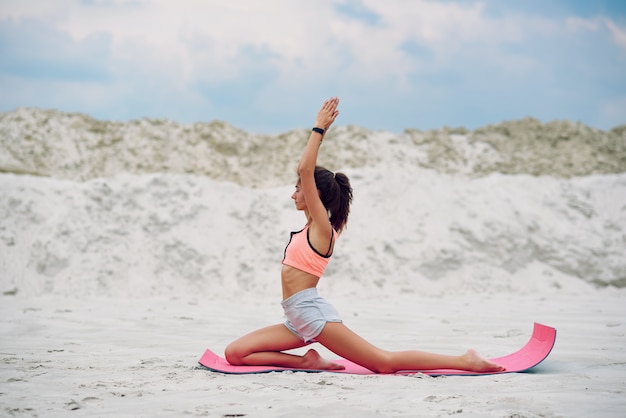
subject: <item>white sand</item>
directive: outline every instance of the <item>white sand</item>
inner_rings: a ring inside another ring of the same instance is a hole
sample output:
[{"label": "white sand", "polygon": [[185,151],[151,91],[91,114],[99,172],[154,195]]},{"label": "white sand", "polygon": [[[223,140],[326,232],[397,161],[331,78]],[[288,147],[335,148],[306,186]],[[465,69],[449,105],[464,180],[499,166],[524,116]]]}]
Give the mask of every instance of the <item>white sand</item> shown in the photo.
[{"label": "white sand", "polygon": [[338,307],[346,324],[379,346],[390,349],[419,349],[455,354],[471,347],[492,358],[518,350],[529,339],[534,320],[558,328],[557,343],[549,358],[529,373],[474,377],[374,376],[293,373],[229,376],[206,371],[196,364],[206,347],[220,353],[230,341],[253,329],[282,321],[280,305],[280,258],[290,230],[300,229],[304,221],[289,199],[293,186],[287,183],[257,189],[188,174],[124,174],[81,181],[0,173],[0,363],[0,416],[209,416],[213,417],[370,416],[618,417],[626,408],[626,174],[607,174],[563,179],[494,173],[483,177],[446,174],[414,166],[409,159],[396,166],[390,153],[373,166],[347,168],[356,193],[348,230],[340,239],[319,290]]},{"label": "white sand", "polygon": [[239,376],[219,375],[195,366],[206,346],[218,352],[237,334],[281,319],[276,303],[247,296],[218,298],[209,294],[181,299],[127,299],[3,298],[0,347],[2,386],[0,398],[3,416],[71,416],[104,416],[248,416],[252,417],[303,416],[444,416],[458,414],[480,417],[575,417],[622,416],[626,406],[626,354],[623,293],[599,291],[586,295],[475,295],[432,298],[398,295],[360,299],[333,298],[350,327],[387,349],[416,347],[453,354],[470,345],[489,356],[504,355],[524,345],[535,319],[558,328],[557,343],[549,358],[531,373],[476,377],[351,376],[332,374],[279,373]]},{"label": "white sand", "polygon": [[[221,353],[229,341],[254,328],[282,321],[279,303],[279,263],[287,231],[299,227],[302,220],[288,199],[291,187],[256,190],[189,176],[128,176],[77,183],[23,176],[1,175],[4,201],[2,279],[5,295],[1,299],[1,410],[3,415],[32,416],[80,416],[346,416],[443,416],[460,413],[477,416],[619,416],[626,408],[625,290],[595,287],[562,271],[579,264],[599,277],[624,267],[613,252],[623,248],[623,219],[615,216],[623,210],[623,176],[565,180],[495,177],[469,181],[421,172],[416,186],[392,191],[388,184],[403,184],[398,173],[377,174],[353,173],[357,198],[349,228],[340,241],[327,278],[323,278],[320,290],[336,304],[348,325],[385,349],[416,348],[453,354],[472,347],[493,358],[517,350],[528,340],[534,320],[558,328],[556,349],[533,373],[496,376],[426,378],[293,373],[226,377],[198,368],[196,363],[206,347]],[[584,216],[557,191],[587,196],[580,204],[595,213],[593,221],[573,222]],[[618,242],[600,252],[593,243],[601,238]],[[390,203],[374,199],[388,188]],[[468,247],[465,235],[485,240]],[[380,222],[367,226],[368,220],[376,215]],[[395,211],[392,217],[381,216],[387,210]],[[537,253],[520,253],[529,246]]]}]

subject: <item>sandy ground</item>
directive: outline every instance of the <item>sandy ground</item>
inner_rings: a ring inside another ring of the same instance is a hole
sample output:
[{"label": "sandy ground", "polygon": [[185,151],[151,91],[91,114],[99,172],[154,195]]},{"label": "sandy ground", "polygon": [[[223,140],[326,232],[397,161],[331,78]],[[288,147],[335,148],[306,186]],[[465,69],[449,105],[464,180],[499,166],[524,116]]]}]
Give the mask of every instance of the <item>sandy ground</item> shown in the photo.
[{"label": "sandy ground", "polygon": [[221,354],[229,342],[252,329],[283,321],[280,303],[280,262],[290,231],[301,229],[306,221],[290,199],[305,132],[294,131],[277,136],[249,135],[221,123],[190,127],[169,123],[103,123],[75,115],[22,111],[0,121],[0,295],[0,416],[77,417],[157,417],[161,416],[260,417],[474,416],[479,417],[624,417],[626,409],[626,185],[622,139],[573,124],[539,125],[531,120],[495,127],[475,137],[438,132],[372,133],[353,126],[339,129],[325,139],[318,163],[349,174],[355,195],[347,231],[342,235],[320,285],[320,292],[337,307],[347,325],[383,349],[418,349],[455,355],[473,347],[486,357],[499,357],[518,350],[529,338],[535,321],[558,328],[557,342],[549,358],[529,373],[473,377],[445,377],[290,373],[232,376],[209,372],[196,363],[207,348]]},{"label": "sandy ground", "polygon": [[[518,350],[530,336],[533,320],[558,328],[557,342],[549,358],[530,372],[481,377],[355,376],[326,373],[276,373],[238,376],[217,374],[203,369],[196,363],[206,347],[221,353],[230,340],[254,328],[283,320],[278,302],[267,300],[256,301],[248,297],[225,299],[210,295],[173,299],[68,299],[49,297],[27,298],[4,296],[0,305],[0,359],[0,416],[151,416],[269,417],[310,416],[440,416],[456,415],[484,417],[618,417],[626,410],[626,314],[625,293],[611,288],[582,294],[540,296],[503,294],[424,298],[413,295],[387,296],[355,300],[343,296],[334,300],[347,325],[381,347],[392,349],[415,348],[454,354],[471,346],[490,358]],[[334,355],[321,349],[329,358]]]}]

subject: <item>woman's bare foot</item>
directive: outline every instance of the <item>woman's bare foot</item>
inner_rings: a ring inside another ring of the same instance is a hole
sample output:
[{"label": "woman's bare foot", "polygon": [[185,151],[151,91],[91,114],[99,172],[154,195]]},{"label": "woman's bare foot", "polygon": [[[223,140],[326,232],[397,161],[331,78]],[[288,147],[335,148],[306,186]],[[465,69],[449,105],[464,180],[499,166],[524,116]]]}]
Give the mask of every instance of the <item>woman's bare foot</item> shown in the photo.
[{"label": "woman's bare foot", "polygon": [[310,349],[303,357],[305,361],[305,369],[324,370],[344,370],[345,366],[335,363],[325,359],[314,349]]},{"label": "woman's bare foot", "polygon": [[504,367],[486,359],[482,357],[475,351],[470,349],[465,353],[462,357],[466,365],[467,366],[463,368],[466,370],[478,372],[494,372],[503,371],[506,369]]}]

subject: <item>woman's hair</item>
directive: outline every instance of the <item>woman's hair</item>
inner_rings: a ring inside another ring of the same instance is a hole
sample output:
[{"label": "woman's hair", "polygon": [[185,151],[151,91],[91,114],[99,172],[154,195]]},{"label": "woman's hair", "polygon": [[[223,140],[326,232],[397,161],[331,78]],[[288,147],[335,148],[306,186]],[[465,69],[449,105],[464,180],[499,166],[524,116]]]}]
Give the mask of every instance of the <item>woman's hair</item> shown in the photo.
[{"label": "woman's hair", "polygon": [[314,173],[315,182],[320,194],[320,198],[325,207],[330,214],[330,220],[331,224],[336,231],[341,232],[347,223],[349,213],[353,195],[349,179],[345,174],[339,172],[335,173],[321,166],[316,166]]}]

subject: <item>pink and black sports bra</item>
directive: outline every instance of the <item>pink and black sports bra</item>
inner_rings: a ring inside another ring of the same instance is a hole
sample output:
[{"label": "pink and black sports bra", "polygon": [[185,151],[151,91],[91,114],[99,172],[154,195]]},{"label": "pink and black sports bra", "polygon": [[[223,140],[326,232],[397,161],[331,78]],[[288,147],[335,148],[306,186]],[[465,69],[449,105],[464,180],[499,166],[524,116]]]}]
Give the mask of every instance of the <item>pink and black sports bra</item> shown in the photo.
[{"label": "pink and black sports bra", "polygon": [[332,250],[333,242],[336,240],[337,234],[333,228],[333,233],[328,250],[326,254],[322,254],[315,249],[310,243],[307,224],[301,231],[291,232],[290,240],[285,249],[282,264],[304,271],[318,277],[321,277],[332,255]]}]

